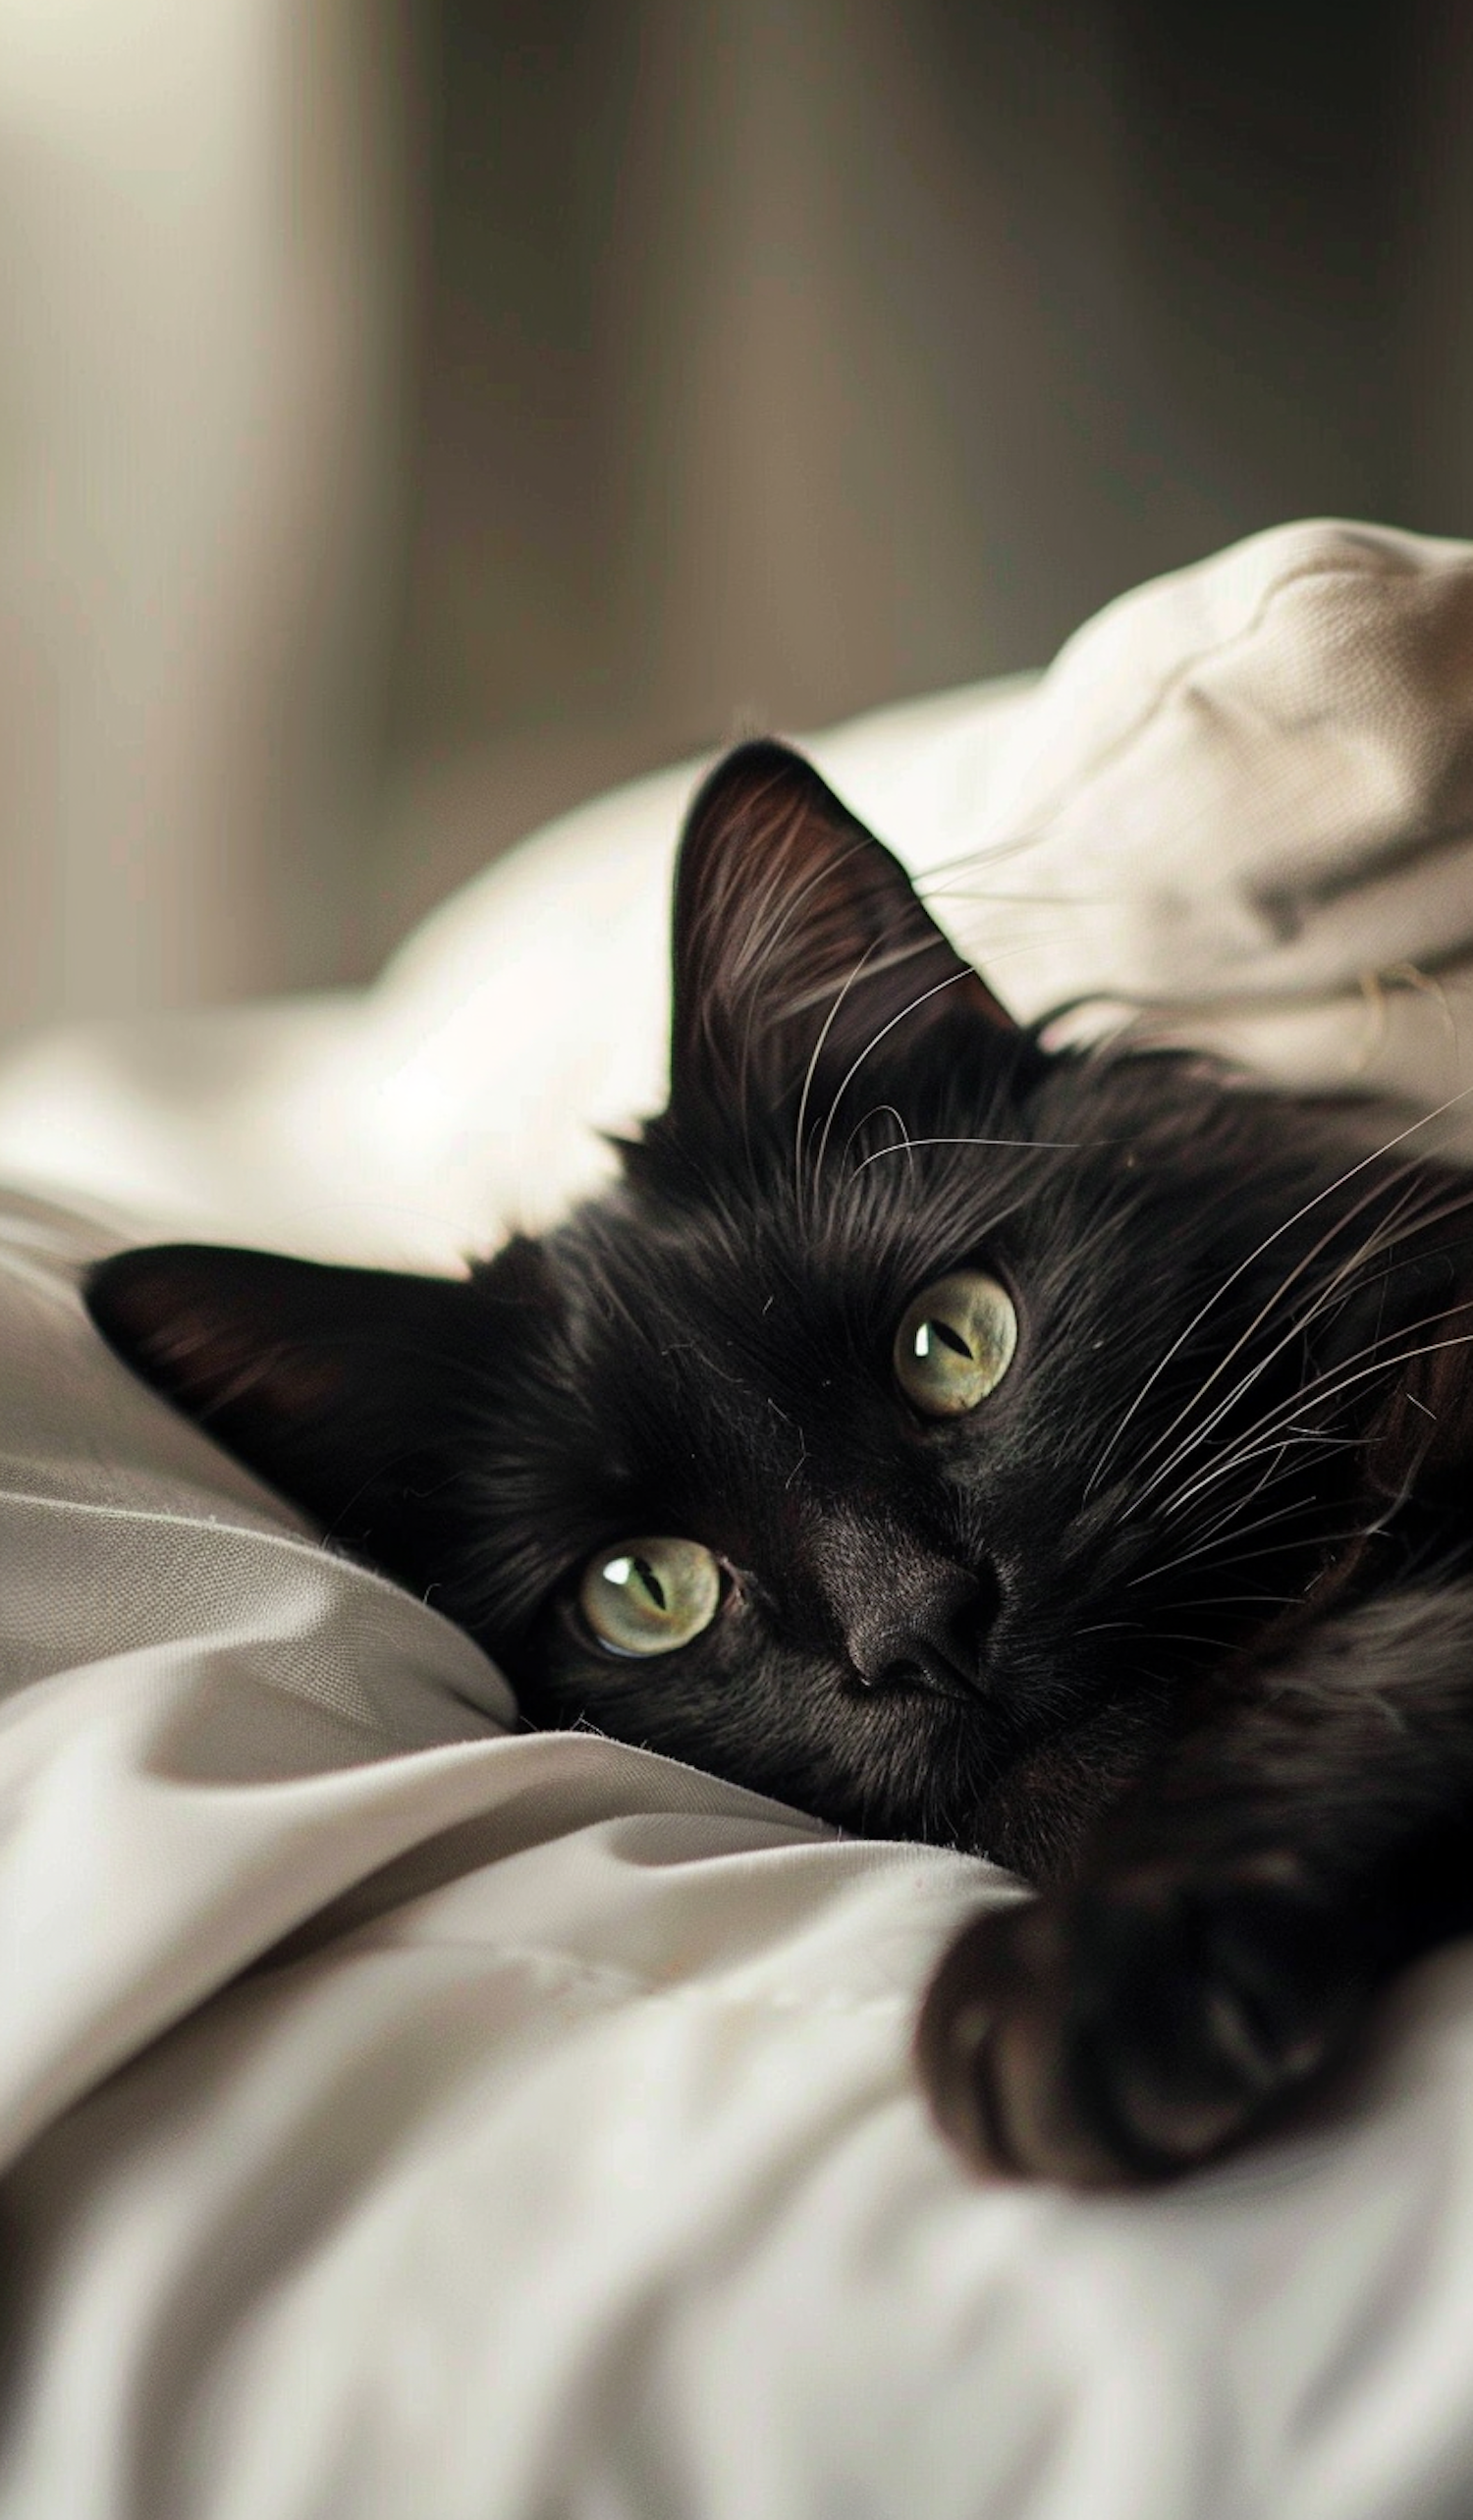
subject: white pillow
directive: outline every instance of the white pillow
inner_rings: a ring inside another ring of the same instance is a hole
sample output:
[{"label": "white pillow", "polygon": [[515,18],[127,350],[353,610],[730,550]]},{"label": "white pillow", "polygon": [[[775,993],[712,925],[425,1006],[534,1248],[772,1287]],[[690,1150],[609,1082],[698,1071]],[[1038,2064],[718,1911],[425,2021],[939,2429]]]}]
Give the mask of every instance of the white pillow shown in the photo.
[{"label": "white pillow", "polygon": [[[1473,546],[1334,522],[1279,528],[1121,599],[1077,634],[1042,680],[986,685],[875,715],[808,742],[822,770],[920,876],[941,916],[1024,1016],[1085,992],[1153,1010],[1154,1030],[1236,1052],[1283,1082],[1380,1088],[1427,1108],[1462,1092],[1473,1075]],[[441,908],[365,993],[44,1038],[0,1067],[0,1166],[56,1190],[106,1198],[188,1229],[337,1256],[450,1264],[465,1247],[495,1241],[508,1218],[542,1222],[608,1161],[596,1132],[659,1103],[663,1079],[669,869],[682,811],[701,765],[688,765],[596,801],[540,833]]]}]

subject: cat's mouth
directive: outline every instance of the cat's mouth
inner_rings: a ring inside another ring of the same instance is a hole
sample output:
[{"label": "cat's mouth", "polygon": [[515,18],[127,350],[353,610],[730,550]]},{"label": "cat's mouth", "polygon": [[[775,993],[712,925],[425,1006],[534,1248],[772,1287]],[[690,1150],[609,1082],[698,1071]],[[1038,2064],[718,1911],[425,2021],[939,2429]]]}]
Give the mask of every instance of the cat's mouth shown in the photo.
[{"label": "cat's mouth", "polygon": [[1063,1878],[1072,1869],[1084,1841],[1109,1806],[1135,1785],[1168,1735],[1179,1687],[1129,1662],[1109,1676],[1067,1669],[1067,1658],[1036,1651],[993,1661],[973,1685],[900,1687],[867,1700],[892,1754],[896,1799],[865,1797],[863,1812],[848,1817],[862,1832],[918,1836],[992,1859],[1037,1883]]}]

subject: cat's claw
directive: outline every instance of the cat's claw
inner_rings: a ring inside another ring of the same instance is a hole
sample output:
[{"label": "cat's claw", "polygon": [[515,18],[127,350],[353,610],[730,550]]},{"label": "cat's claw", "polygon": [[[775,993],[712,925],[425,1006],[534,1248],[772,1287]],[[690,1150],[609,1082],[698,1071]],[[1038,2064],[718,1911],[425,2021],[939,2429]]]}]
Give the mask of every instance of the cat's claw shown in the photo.
[{"label": "cat's claw", "polygon": [[1340,2050],[1360,2013],[1364,1994],[1348,1938],[1288,1859],[1273,1858],[1207,1880],[1147,1871],[989,1911],[967,1928],[947,1956],[926,1999],[917,2040],[921,2073],[941,2128],[974,2168],[1086,2188],[1134,2184],[1174,2176],[1236,2144]]}]

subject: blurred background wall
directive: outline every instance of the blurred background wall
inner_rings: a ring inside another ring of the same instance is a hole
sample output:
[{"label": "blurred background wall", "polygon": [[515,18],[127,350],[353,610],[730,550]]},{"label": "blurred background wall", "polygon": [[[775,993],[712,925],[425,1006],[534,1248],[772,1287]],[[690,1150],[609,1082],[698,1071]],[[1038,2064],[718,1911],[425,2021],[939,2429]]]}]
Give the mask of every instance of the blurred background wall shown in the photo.
[{"label": "blurred background wall", "polygon": [[542,817],[601,785],[757,722],[797,729],[887,699],[1045,660],[1083,615],[1138,579],[1297,512],[1371,514],[1435,532],[1473,533],[1473,15],[1451,1],[1180,7],[1162,0],[0,0],[0,1029],[333,983],[365,974],[429,903]]}]

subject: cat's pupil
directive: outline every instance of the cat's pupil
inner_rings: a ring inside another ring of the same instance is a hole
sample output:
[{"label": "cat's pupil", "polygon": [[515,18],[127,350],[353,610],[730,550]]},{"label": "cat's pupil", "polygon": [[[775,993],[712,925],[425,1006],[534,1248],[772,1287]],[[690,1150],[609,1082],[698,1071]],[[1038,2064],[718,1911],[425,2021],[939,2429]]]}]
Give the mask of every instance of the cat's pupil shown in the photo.
[{"label": "cat's pupil", "polygon": [[959,1357],[971,1358],[974,1352],[968,1344],[951,1325],[941,1320],[930,1320],[922,1324],[917,1336],[915,1351],[919,1359],[930,1355],[934,1341],[939,1341]]},{"label": "cat's pupil", "polygon": [[636,1559],[632,1562],[634,1570],[657,1607],[663,1612],[668,1606],[665,1592],[652,1568],[646,1560]]},{"label": "cat's pupil", "polygon": [[644,1589],[658,1609],[663,1612],[668,1606],[665,1592],[649,1561],[643,1557],[625,1555],[609,1561],[603,1569],[604,1580],[616,1586],[628,1587],[637,1582]]}]

